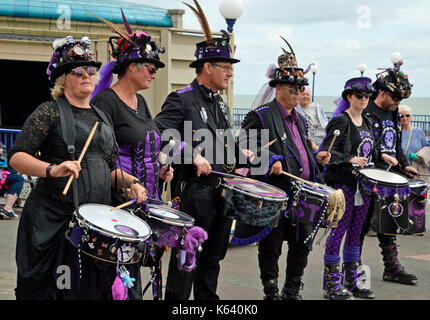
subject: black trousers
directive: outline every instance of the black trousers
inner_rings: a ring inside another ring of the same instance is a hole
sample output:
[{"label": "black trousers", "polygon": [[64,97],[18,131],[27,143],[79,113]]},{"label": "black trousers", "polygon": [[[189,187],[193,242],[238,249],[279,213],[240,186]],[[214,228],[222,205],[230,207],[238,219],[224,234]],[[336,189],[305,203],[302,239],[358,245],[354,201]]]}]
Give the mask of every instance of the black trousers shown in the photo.
[{"label": "black trousers", "polygon": [[311,225],[298,224],[298,239],[296,238],[297,234],[297,226],[293,226],[287,218],[282,218],[276,228],[265,238],[259,242],[258,249],[258,259],[260,271],[260,277],[262,281],[277,279],[279,274],[279,269],[278,262],[279,258],[282,253],[282,249],[283,241],[288,241],[288,248],[286,272],[286,277],[299,277],[303,276],[305,267],[307,266],[309,252],[312,250],[312,241],[308,241],[311,243],[304,244],[304,241],[311,232]]},{"label": "black trousers", "polygon": [[[195,218],[195,225],[204,229],[208,234],[208,239],[203,243],[201,252],[197,254],[196,262],[197,266],[192,272],[183,271],[178,269],[178,262],[177,257],[178,249],[173,248],[171,254],[165,292],[165,300],[186,300],[190,298],[191,291],[194,285],[194,300],[220,300],[216,292],[217,288],[218,278],[220,271],[220,262],[225,257],[228,247],[232,221],[223,214],[224,206],[220,194],[220,190],[214,187],[195,183],[188,183],[183,191],[178,193],[181,197],[181,203],[180,210],[190,215]],[[182,181],[178,181],[177,185],[180,189]]]}]

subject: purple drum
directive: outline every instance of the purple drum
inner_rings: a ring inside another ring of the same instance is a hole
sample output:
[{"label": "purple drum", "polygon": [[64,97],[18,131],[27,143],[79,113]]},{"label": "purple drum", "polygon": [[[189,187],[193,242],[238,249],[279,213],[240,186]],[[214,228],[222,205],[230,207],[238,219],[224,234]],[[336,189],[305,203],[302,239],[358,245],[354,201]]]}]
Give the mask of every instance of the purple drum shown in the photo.
[{"label": "purple drum", "polygon": [[371,221],[372,228],[375,232],[392,235],[399,234],[406,234],[409,227],[409,195],[411,191],[408,179],[399,174],[379,169],[366,168],[358,170],[358,175],[360,182],[360,186],[365,193],[373,197],[374,204],[373,207],[373,215]]},{"label": "purple drum", "polygon": [[409,212],[410,224],[406,234],[416,235],[423,234],[426,230],[425,220],[426,208],[426,204],[428,185],[424,180],[416,179],[409,179],[409,185],[411,190],[409,202]]},{"label": "purple drum", "polygon": [[151,229],[146,222],[134,215],[121,209],[112,211],[113,207],[107,205],[97,204],[83,204],[75,214],[76,221],[72,227],[69,239],[76,248],[88,255],[96,259],[111,263],[130,264],[138,262],[142,255],[137,246],[144,243],[151,236]]},{"label": "purple drum", "polygon": [[148,203],[146,205],[145,212],[146,220],[152,229],[151,241],[161,246],[175,247],[176,248],[181,247],[187,229],[193,227],[194,223],[194,218],[180,211],[167,206]]}]

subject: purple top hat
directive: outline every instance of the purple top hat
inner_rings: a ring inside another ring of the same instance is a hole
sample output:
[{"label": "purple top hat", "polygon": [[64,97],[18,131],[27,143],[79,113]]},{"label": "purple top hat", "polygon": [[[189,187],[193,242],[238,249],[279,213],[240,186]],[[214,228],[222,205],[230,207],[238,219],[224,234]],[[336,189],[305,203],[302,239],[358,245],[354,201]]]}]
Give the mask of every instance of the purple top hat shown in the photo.
[{"label": "purple top hat", "polygon": [[308,79],[304,76],[310,69],[310,65],[305,72],[303,69],[298,67],[296,57],[294,51],[288,42],[281,36],[280,36],[288,46],[292,52],[289,52],[282,48],[283,54],[278,57],[278,63],[279,67],[275,71],[274,79],[269,82],[270,87],[275,87],[279,84],[290,84],[304,86],[308,86]]},{"label": "purple top hat", "polygon": [[408,81],[408,76],[399,70],[403,63],[402,59],[400,62],[394,64],[394,69],[389,68],[381,73],[377,74],[377,80],[373,84],[374,88],[378,91],[384,91],[389,93],[395,98],[399,99],[399,100],[408,98],[411,94],[411,90],[413,85]]},{"label": "purple top hat", "polygon": [[240,60],[231,57],[232,49],[229,43],[230,39],[229,35],[225,30],[221,30],[222,34],[222,38],[215,38],[213,37],[207,20],[204,13],[197,0],[193,0],[196,6],[196,8],[186,3],[183,3],[186,5],[193,11],[201,25],[203,32],[204,32],[205,40],[196,44],[196,49],[195,56],[197,59],[190,64],[189,67],[195,68],[202,64],[206,62],[229,62],[233,64],[239,62]]},{"label": "purple top hat", "polygon": [[62,75],[67,73],[74,68],[80,66],[93,66],[97,68],[101,67],[102,63],[96,60],[93,52],[89,48],[91,43],[89,37],[83,37],[81,40],[75,41],[72,36],[68,36],[68,37],[55,40],[53,44],[54,51],[47,69],[47,75],[52,84],[54,84],[56,79]]},{"label": "purple top hat", "polygon": [[366,77],[356,77],[348,80],[345,84],[344,89],[342,93],[342,98],[347,101],[347,95],[351,93],[358,92],[360,92],[373,93],[374,91],[372,84],[372,80],[370,78]]}]

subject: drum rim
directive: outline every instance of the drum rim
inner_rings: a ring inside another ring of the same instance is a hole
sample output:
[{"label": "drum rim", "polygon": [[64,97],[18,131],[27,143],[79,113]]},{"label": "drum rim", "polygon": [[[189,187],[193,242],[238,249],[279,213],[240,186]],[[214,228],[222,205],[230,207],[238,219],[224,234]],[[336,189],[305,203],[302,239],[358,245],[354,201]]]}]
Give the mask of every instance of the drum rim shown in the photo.
[{"label": "drum rim", "polygon": [[[411,188],[420,187],[424,187],[424,186],[428,188],[428,185],[426,181],[421,179],[408,179],[409,185]],[[415,185],[411,185],[411,182],[420,182]]]},{"label": "drum rim", "polygon": [[170,209],[174,211],[177,211],[190,217],[193,220],[190,222],[186,222],[180,223],[179,221],[168,218],[163,218],[153,215],[148,209],[148,212],[145,211],[148,217],[159,221],[165,223],[175,226],[184,227],[193,227],[195,222],[195,218],[183,212],[166,206],[149,203],[145,205],[148,207],[159,207],[166,208]]},{"label": "drum rim", "polygon": [[[403,176],[398,173],[392,172],[377,168],[362,168],[358,170],[359,175],[361,175],[365,177],[369,180],[375,182],[383,184],[390,186],[408,186],[409,184],[409,182],[407,178]],[[381,181],[375,181],[375,179],[371,178],[370,178],[363,173],[364,170],[368,170],[384,172],[386,173],[388,172],[390,173],[398,176],[405,180],[406,180],[406,182],[398,183],[389,182]]]},{"label": "drum rim", "polygon": [[245,177],[234,177],[228,179],[242,179],[257,181],[268,185],[281,193],[285,194],[285,195],[284,199],[279,196],[271,196],[255,195],[245,190],[238,188],[231,184],[229,184],[223,180],[223,182],[221,182],[221,186],[222,186],[228,189],[233,189],[239,192],[240,193],[262,200],[272,201],[279,202],[283,202],[288,201],[288,196],[286,192],[285,192],[281,189],[272,185],[262,182],[258,180],[252,179]]},{"label": "drum rim", "polygon": [[[103,235],[113,238],[116,238],[123,241],[132,242],[141,242],[145,241],[151,237],[152,233],[152,229],[147,222],[137,216],[130,213],[122,209],[118,209],[125,213],[134,217],[145,224],[149,231],[148,235],[144,237],[140,235],[136,237],[130,237],[123,234],[109,231],[102,229],[89,221],[83,217],[80,213],[75,210],[74,214],[77,220],[82,223],[87,227],[90,227],[90,229],[98,232]],[[103,204],[87,203],[79,206],[78,210],[85,206],[94,206],[94,205],[107,207],[112,208],[112,206]]]}]

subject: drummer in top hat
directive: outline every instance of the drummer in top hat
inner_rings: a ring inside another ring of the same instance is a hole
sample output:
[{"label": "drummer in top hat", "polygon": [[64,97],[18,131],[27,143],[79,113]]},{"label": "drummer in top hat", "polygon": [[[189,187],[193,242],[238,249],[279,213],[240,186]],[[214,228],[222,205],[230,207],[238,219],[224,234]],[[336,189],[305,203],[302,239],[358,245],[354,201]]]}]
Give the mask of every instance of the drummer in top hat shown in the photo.
[{"label": "drummer in top hat", "polygon": [[[82,252],[80,248],[84,235],[73,232],[78,243],[75,247],[66,235],[78,206],[88,203],[109,205],[111,201],[111,190],[118,175],[118,185],[127,185],[133,191],[129,194],[138,199],[139,204],[147,199],[147,190],[136,182],[136,177],[116,169],[115,156],[114,131],[105,113],[90,103],[90,98],[96,84],[97,72],[102,63],[96,61],[90,48],[91,40],[87,37],[76,40],[69,36],[54,41],[53,46],[54,51],[47,70],[48,77],[53,85],[51,92],[53,100],[41,103],[26,121],[19,136],[8,153],[8,161],[11,167],[20,173],[39,177],[38,182],[28,197],[19,223],[16,248],[17,280],[16,297],[20,300],[42,300],[75,299],[112,300],[116,295],[111,288],[117,276],[117,261],[98,260]],[[135,286],[128,291],[128,297],[133,300],[142,298],[140,287],[140,273],[133,273],[130,268],[130,277],[137,278]],[[66,194],[62,194],[70,175],[76,178]],[[109,249],[113,252],[121,252],[116,244]],[[76,161],[76,155],[84,155],[81,161]],[[69,276],[69,285],[58,286],[59,283],[67,282]],[[38,151],[42,151],[40,158],[33,157]],[[129,262],[131,256],[120,262]],[[69,138],[73,144],[64,143]],[[61,127],[69,122],[70,127]],[[91,239],[93,246],[97,240]],[[120,294],[125,289],[120,287]]]},{"label": "drummer in top hat", "polygon": [[[398,165],[391,168],[399,173],[413,177],[418,173],[415,168],[409,166],[401,146],[401,129],[398,106],[403,99],[407,99],[411,93],[412,85],[409,81],[407,75],[399,70],[403,62],[400,57],[399,61],[395,63],[393,68],[389,68],[377,75],[377,78],[373,85],[376,91],[363,113],[372,119],[372,128],[375,139],[380,146],[381,152],[395,157],[398,161]],[[395,235],[377,234],[379,240],[385,268],[383,274],[383,280],[393,282],[411,285],[416,284],[417,278],[415,275],[407,273],[398,260],[398,253]],[[362,247],[365,238],[365,234],[369,231],[372,217],[374,200],[372,201],[360,237]],[[389,165],[382,161],[375,161],[375,167],[383,169],[387,169]]]},{"label": "drummer in top hat", "polygon": [[[214,161],[220,155],[236,154],[238,149],[231,135],[230,144],[225,144],[223,137],[218,134],[219,129],[227,134],[233,134],[228,129],[232,128],[228,107],[220,95],[220,91],[226,89],[230,79],[233,75],[233,64],[238,63],[238,59],[233,58],[228,33],[223,30],[221,38],[213,36],[203,11],[198,2],[194,0],[195,7],[186,4],[196,15],[202,26],[205,40],[196,44],[195,59],[189,66],[195,69],[197,75],[193,82],[180,89],[170,93],[163,104],[161,111],[154,119],[161,132],[171,128],[180,131],[182,140],[188,135],[191,135],[201,128],[211,135],[213,145],[209,146],[210,150],[205,150],[200,147],[200,141],[184,141],[189,144],[184,147],[182,164],[175,165],[175,177],[172,184],[172,190],[173,196],[179,196],[181,200],[180,210],[194,217],[196,225],[205,229],[208,233],[208,239],[203,245],[203,249],[197,259],[197,268],[192,272],[185,272],[177,268],[177,250],[172,250],[166,286],[165,299],[185,300],[189,298],[194,283],[194,299],[199,300],[219,299],[217,292],[217,283],[220,270],[220,261],[225,257],[228,246],[232,220],[223,215],[224,206],[221,198],[219,185],[220,177],[210,174],[212,170],[220,172],[232,172],[235,164],[235,159],[229,158],[220,163],[213,163],[207,154],[211,154]],[[185,132],[186,123],[191,123],[193,133]],[[188,158],[190,164],[184,164]]]},{"label": "drummer in top hat", "polygon": [[[341,99],[327,127],[327,133],[319,149],[327,151],[333,140],[331,152],[332,157],[323,176],[327,184],[336,189],[342,189],[345,199],[345,212],[337,227],[333,229],[326,241],[324,259],[324,298],[337,300],[344,299],[350,299],[352,295],[357,297],[371,299],[375,297],[371,289],[360,286],[360,279],[361,275],[357,270],[359,266],[360,254],[359,235],[371,200],[367,195],[361,194],[358,188],[358,182],[353,168],[373,167],[374,161],[380,160],[379,148],[375,147],[375,141],[373,136],[371,119],[361,114],[367,105],[370,97],[374,91],[371,79],[366,77],[356,77],[348,80],[345,84]],[[340,271],[340,249],[345,233],[346,237],[343,247],[344,273]],[[393,165],[397,164],[397,160],[386,154],[381,155],[383,162]]]},{"label": "drummer in top hat", "polygon": [[[284,39],[291,52],[285,51],[278,59],[279,68],[274,65],[269,66],[267,74],[270,80],[260,92],[262,96],[257,96],[255,100],[262,104],[248,113],[242,124],[242,132],[257,128],[259,132],[265,128],[269,133],[269,141],[277,139],[269,148],[269,161],[266,172],[250,176],[282,189],[291,196],[291,180],[281,173],[285,171],[303,179],[324,183],[312,151],[312,147],[307,135],[307,125],[303,117],[298,114],[294,108],[298,103],[299,95],[308,84],[304,69],[298,67],[295,54],[288,42]],[[312,233],[312,226],[298,222],[298,227],[293,226],[289,218],[281,218],[276,228],[263,230],[249,238],[241,237],[240,232],[232,239],[232,243],[244,243],[247,239],[251,242],[258,241],[258,259],[265,300],[277,300],[282,299],[301,300],[302,296],[298,293],[302,286],[302,278],[307,262],[308,255],[312,248],[311,240],[305,244],[305,239]],[[285,284],[280,295],[277,282],[279,274],[278,261],[281,254],[281,248],[284,240],[288,240],[289,249],[288,251]],[[331,160],[327,152],[320,154],[321,159]],[[250,229],[246,226],[242,225],[244,235]],[[274,100],[268,100],[274,95]]]}]

